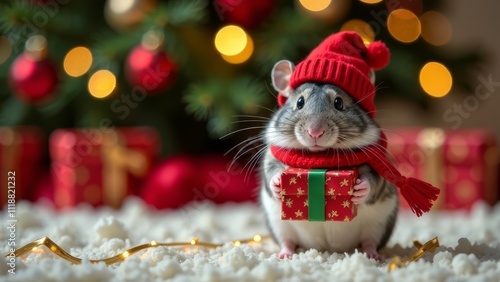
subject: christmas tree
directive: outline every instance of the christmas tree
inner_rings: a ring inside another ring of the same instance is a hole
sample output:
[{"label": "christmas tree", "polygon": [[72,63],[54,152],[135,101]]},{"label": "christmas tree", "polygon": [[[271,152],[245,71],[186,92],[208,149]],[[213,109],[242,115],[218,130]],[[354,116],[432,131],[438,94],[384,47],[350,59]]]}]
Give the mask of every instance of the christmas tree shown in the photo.
[{"label": "christmas tree", "polygon": [[[18,1],[13,0],[0,4],[0,86],[5,90],[0,93],[0,126],[38,125],[48,134],[59,128],[139,126],[144,125],[152,126],[161,134],[162,156],[177,152],[197,153],[211,151],[223,151],[262,130],[261,117],[268,117],[276,104],[275,93],[271,86],[269,73],[274,63],[282,59],[298,62],[327,35],[340,30],[358,31],[366,43],[382,39],[392,52],[391,64],[377,75],[378,87],[384,96],[397,95],[425,107],[430,100],[447,94],[451,87],[472,89],[472,72],[482,60],[480,54],[474,51],[456,55],[443,53],[442,48],[452,36],[452,27],[441,11],[441,1],[326,0],[322,1],[236,0],[186,0],[158,1],[154,0],[104,1],[34,0]],[[236,133],[219,140],[229,132]]]}]

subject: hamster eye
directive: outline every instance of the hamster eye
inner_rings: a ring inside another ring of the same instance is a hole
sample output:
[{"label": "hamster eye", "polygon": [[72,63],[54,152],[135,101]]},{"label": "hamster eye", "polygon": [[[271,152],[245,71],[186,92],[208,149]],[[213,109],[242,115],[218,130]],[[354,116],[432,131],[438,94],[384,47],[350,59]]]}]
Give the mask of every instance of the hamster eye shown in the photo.
[{"label": "hamster eye", "polygon": [[299,108],[299,110],[303,108],[305,101],[302,95],[297,101],[296,106],[298,110]]},{"label": "hamster eye", "polygon": [[344,110],[344,106],[342,98],[338,97],[336,97],[334,101],[334,106],[336,109],[341,111]]}]

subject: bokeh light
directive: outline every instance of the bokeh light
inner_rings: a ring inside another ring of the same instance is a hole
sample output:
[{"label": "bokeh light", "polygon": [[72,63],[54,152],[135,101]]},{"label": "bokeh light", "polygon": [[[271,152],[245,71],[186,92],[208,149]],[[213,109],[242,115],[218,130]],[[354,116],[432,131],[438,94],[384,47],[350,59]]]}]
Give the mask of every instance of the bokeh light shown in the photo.
[{"label": "bokeh light", "polygon": [[422,0],[385,0],[385,5],[388,11],[391,12],[398,9],[405,9],[410,11],[414,14],[418,16],[422,14],[424,6]]},{"label": "bokeh light", "polygon": [[375,33],[373,29],[369,24],[364,21],[357,19],[353,19],[346,22],[341,26],[340,30],[343,31],[354,31],[358,33],[361,37],[366,45],[374,41],[375,37]]},{"label": "bokeh light", "polygon": [[254,46],[252,38],[248,35],[247,36],[247,43],[245,47],[242,52],[233,56],[229,56],[221,54],[223,59],[228,62],[232,64],[240,64],[248,60],[251,56],[253,54]]},{"label": "bokeh light", "polygon": [[429,95],[435,97],[442,97],[448,94],[452,87],[453,81],[451,74],[447,68],[443,64],[436,62],[427,62],[422,68],[420,72],[419,78],[420,84],[423,90]]},{"label": "bokeh light", "polygon": [[235,64],[239,64],[244,62],[248,60],[251,56],[253,52],[254,47],[252,38],[240,27],[233,25],[229,25],[220,29],[217,33],[215,39],[215,44],[216,48],[223,58],[225,60],[230,63]]},{"label": "bokeh light", "polygon": [[362,2],[368,4],[376,4],[381,2],[384,0],[359,0]]},{"label": "bokeh light", "polygon": [[416,40],[420,36],[421,30],[421,26],[420,21],[416,15],[410,11],[405,9],[397,9],[390,13],[388,17],[387,22],[388,29],[391,35],[398,41],[406,43],[410,43]]},{"label": "bokeh light", "polygon": [[88,83],[88,87],[89,93],[93,96],[97,98],[104,98],[112,94],[116,86],[116,79],[115,75],[108,70],[99,70],[93,74],[90,78]]},{"label": "bokeh light", "polygon": [[2,35],[1,37],[0,35],[0,64],[4,63],[10,56],[12,52],[12,45],[7,37]]},{"label": "bokeh light", "polygon": [[420,20],[422,29],[421,34],[422,38],[430,44],[432,45],[439,46],[446,44],[450,40],[452,36],[452,27],[451,23],[447,17],[441,13],[434,11],[428,11],[420,16]]},{"label": "bokeh light", "polygon": [[331,4],[332,0],[299,0],[300,4],[306,9],[313,12],[317,12],[321,11],[325,9]]},{"label": "bokeh light", "polygon": [[69,51],[66,55],[64,59],[63,66],[66,73],[70,76],[74,77],[78,77],[84,75],[90,69],[93,60],[92,55],[89,49],[85,47],[75,47]]}]

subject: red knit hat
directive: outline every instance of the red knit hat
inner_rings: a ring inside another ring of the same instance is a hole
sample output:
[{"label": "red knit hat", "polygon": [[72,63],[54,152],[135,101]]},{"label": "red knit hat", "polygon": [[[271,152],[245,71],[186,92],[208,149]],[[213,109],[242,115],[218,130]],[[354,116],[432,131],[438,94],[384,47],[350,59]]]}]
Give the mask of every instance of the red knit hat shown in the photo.
[{"label": "red knit hat", "polygon": [[378,70],[382,69],[389,63],[390,55],[389,51],[385,44],[379,41],[373,42],[366,47],[361,37],[355,32],[345,31],[330,35],[310,53],[306,59],[298,64],[296,68],[293,72],[290,79],[290,87],[294,89],[306,82],[313,82],[333,84],[339,86],[357,101],[359,106],[363,109],[373,118],[375,115],[376,109],[374,104],[375,88],[370,79],[370,73],[371,69]]}]

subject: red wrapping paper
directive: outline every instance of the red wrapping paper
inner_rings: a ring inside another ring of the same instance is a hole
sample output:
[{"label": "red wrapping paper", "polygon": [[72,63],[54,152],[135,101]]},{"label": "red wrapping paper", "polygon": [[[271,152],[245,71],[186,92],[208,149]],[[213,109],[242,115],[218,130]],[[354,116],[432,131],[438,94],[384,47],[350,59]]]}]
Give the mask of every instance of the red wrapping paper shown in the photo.
[{"label": "red wrapping paper", "polygon": [[[357,206],[352,203],[351,199],[354,185],[357,178],[357,170],[328,170],[326,174],[324,189],[325,199],[325,203],[313,203],[325,206],[325,220],[330,221],[351,221],[357,214]],[[290,167],[283,172],[281,176],[282,212],[281,216],[282,220],[309,220],[308,205],[311,204],[308,200],[308,175],[309,169],[293,168]]]},{"label": "red wrapping paper", "polygon": [[158,156],[160,147],[158,133],[151,128],[145,127],[111,128],[64,129],[56,130],[50,137],[50,153],[52,160],[51,169],[55,187],[54,200],[57,207],[72,207],[79,203],[85,202],[95,206],[106,205],[116,208],[120,207],[124,199],[131,194],[138,194],[137,188],[142,186],[144,179],[150,171]]},{"label": "red wrapping paper", "polygon": [[[435,128],[396,128],[387,132],[388,144],[388,150],[393,159],[394,163],[405,176],[415,177],[431,183],[442,190],[432,209],[461,209],[470,210],[476,201],[481,200],[493,205],[498,201],[499,187],[497,182],[498,176],[498,163],[499,157],[497,143],[493,134],[485,130],[446,130]],[[408,208],[406,201],[400,200],[401,207]]]},{"label": "red wrapping paper", "polygon": [[[18,127],[0,127],[0,173],[5,182],[1,184],[6,187],[2,192],[0,196],[1,205],[7,204],[8,196],[7,187],[12,187],[8,189],[15,192],[8,191],[11,195],[15,195],[15,200],[33,200],[35,192],[33,188],[41,170],[41,163],[42,159],[45,155],[45,150],[44,133],[40,128],[29,126],[20,126]],[[8,172],[15,172],[14,183],[7,184],[7,177],[13,175]]]}]

